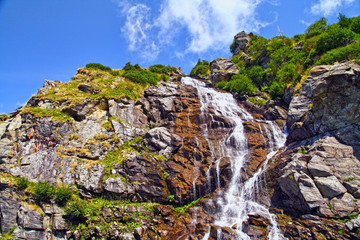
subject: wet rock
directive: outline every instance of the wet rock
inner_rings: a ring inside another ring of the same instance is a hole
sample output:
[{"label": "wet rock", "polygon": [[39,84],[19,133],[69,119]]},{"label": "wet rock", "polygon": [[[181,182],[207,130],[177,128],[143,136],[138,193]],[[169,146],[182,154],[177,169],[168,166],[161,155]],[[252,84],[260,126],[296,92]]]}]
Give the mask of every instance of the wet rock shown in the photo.
[{"label": "wet rock", "polygon": [[224,80],[230,80],[230,78],[234,75],[238,73],[239,69],[239,67],[226,58],[219,58],[210,62],[210,68],[211,74],[210,78],[212,86],[216,86],[217,83]]}]

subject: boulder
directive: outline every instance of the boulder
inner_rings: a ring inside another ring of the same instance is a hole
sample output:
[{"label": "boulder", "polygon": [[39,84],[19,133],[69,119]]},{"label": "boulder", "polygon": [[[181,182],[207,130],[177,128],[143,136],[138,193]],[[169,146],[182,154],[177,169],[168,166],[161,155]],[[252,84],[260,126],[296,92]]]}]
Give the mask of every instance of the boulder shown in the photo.
[{"label": "boulder", "polygon": [[234,48],[233,55],[237,55],[242,51],[246,52],[249,45],[249,42],[251,38],[252,33],[248,34],[244,31],[241,32],[237,33],[234,37],[234,42],[235,46]]},{"label": "boulder", "polygon": [[210,68],[211,74],[210,78],[212,86],[216,86],[218,82],[225,80],[226,81],[230,80],[232,76],[238,73],[239,71],[239,67],[228,59],[224,58],[219,58],[210,62]]},{"label": "boulder", "polygon": [[346,192],[347,190],[338,180],[335,176],[329,176],[327,177],[316,177],[315,180],[316,185],[320,191],[323,196],[330,199]]}]

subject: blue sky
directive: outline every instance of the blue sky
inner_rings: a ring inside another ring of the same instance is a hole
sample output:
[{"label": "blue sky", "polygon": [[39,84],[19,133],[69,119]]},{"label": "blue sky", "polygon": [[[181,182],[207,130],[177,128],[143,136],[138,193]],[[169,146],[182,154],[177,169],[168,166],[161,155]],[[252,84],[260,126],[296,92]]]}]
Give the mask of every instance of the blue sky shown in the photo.
[{"label": "blue sky", "polygon": [[0,0],[0,113],[9,113],[21,106],[41,87],[45,79],[67,82],[76,73],[76,69],[82,67],[91,62],[98,62],[115,69],[121,69],[127,61],[145,67],[158,63],[180,67],[187,74],[199,58],[211,61],[218,57],[230,57],[229,46],[237,32],[244,30],[269,38],[277,36],[279,27],[285,36],[291,36],[304,32],[308,25],[323,16],[327,18],[329,23],[335,23],[339,12],[349,17],[357,16],[360,12],[360,0],[189,0],[64,0]]}]

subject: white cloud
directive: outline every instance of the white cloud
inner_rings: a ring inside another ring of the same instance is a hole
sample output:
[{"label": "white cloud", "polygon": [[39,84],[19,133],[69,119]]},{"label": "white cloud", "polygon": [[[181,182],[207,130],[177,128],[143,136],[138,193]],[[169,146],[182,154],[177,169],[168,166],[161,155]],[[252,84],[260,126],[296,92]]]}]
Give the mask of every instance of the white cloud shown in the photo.
[{"label": "white cloud", "polygon": [[[123,0],[118,0],[118,4],[122,12],[126,19],[122,31],[128,41],[130,50],[141,52],[144,58],[151,59],[155,59],[165,46],[174,46],[178,52],[180,47],[174,45],[174,39],[182,38],[186,46],[183,50],[184,53],[198,53],[210,50],[218,50],[228,46],[237,32],[244,30],[248,32],[253,31],[257,32],[260,28],[265,27],[267,23],[259,21],[256,15],[256,11],[258,7],[264,0],[181,0],[163,0],[161,4],[160,8],[155,16],[153,11],[146,5]],[[274,5],[278,0],[274,1]],[[177,55],[174,50],[174,55]]]},{"label": "white cloud", "polygon": [[339,8],[345,4],[353,3],[356,0],[319,0],[318,2],[311,7],[311,13],[318,15],[321,15],[328,16],[334,13],[336,13]]}]

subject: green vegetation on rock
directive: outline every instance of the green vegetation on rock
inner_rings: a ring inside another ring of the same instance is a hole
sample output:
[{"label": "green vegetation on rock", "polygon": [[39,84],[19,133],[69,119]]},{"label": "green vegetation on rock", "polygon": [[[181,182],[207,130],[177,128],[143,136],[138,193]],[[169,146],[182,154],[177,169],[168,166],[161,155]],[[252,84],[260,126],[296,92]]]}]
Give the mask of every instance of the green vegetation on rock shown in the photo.
[{"label": "green vegetation on rock", "polygon": [[[256,87],[268,92],[272,99],[278,99],[282,97],[285,87],[293,86],[298,89],[313,66],[317,65],[326,64],[330,65],[338,61],[346,61],[355,60],[355,62],[360,62],[360,47],[359,43],[360,37],[360,17],[348,18],[339,13],[339,23],[328,25],[326,18],[322,18],[312,24],[306,29],[305,33],[296,35],[292,39],[284,36],[279,36],[269,39],[254,35],[251,38],[247,52],[241,52],[237,55],[232,56],[231,62],[239,66],[240,70],[237,76],[233,76],[230,81],[220,82],[216,87],[233,92],[252,94],[256,89]],[[235,42],[230,47],[232,53],[236,47]]]},{"label": "green vegetation on rock", "polygon": [[54,121],[65,122],[72,122],[73,120],[71,117],[66,114],[62,112],[58,109],[49,108],[45,109],[39,108],[25,108],[21,113],[21,114],[25,114],[27,113],[33,115],[34,118],[39,118],[52,117],[53,122]]},{"label": "green vegetation on rock", "polygon": [[193,69],[191,70],[190,75],[191,76],[198,76],[203,77],[207,76],[210,72],[209,67],[209,63],[208,61],[199,59],[197,63]]}]

